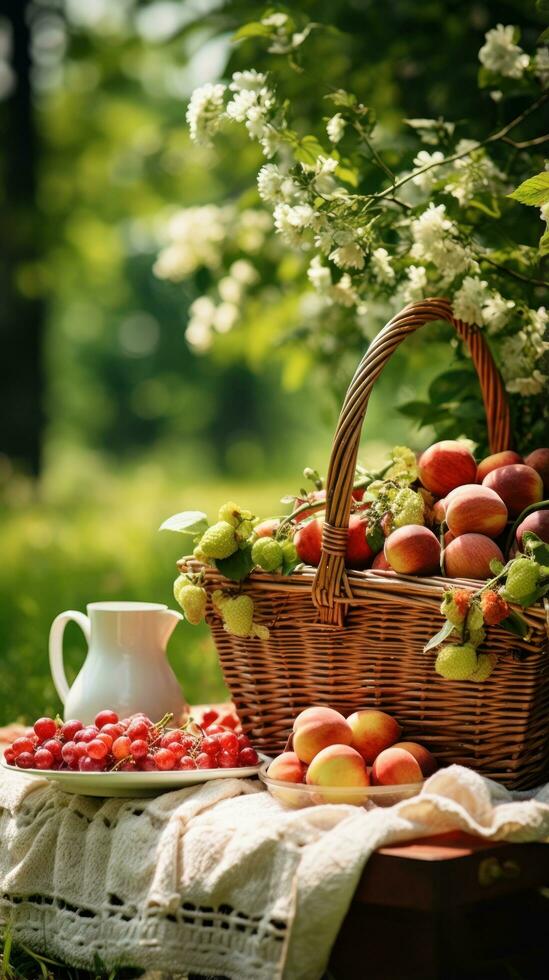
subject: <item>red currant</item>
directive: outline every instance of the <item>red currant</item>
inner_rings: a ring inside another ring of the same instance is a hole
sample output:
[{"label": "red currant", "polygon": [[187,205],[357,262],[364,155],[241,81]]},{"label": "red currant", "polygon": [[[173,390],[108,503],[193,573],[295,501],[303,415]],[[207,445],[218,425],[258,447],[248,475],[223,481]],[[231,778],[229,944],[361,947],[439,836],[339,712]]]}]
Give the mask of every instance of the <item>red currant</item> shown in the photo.
[{"label": "red currant", "polygon": [[118,771],[122,772],[125,771],[127,772],[132,771],[136,771],[136,767],[132,760],[125,760],[119,765]]},{"label": "red currant", "polygon": [[97,738],[87,744],[87,755],[91,758],[97,760],[102,760],[107,756],[109,749],[105,742]]},{"label": "red currant", "polygon": [[16,765],[21,768],[25,769],[34,768],[34,753],[28,752],[21,752],[16,758]]},{"label": "red currant", "polygon": [[34,739],[28,736],[22,736],[14,740],[11,746],[15,756],[17,758],[22,754],[32,753],[35,747],[35,743]]},{"label": "red currant", "polygon": [[108,752],[112,749],[113,739],[109,734],[106,734],[103,730],[99,732],[96,740],[103,742],[107,748]]},{"label": "red currant", "polygon": [[68,766],[72,768],[77,766],[79,755],[76,743],[72,740],[67,742],[62,746],[61,755],[63,760]]},{"label": "red currant", "polygon": [[60,729],[61,735],[65,742],[72,741],[77,733],[84,728],[83,723],[78,720],[72,719],[65,722]]},{"label": "red currant", "polygon": [[51,752],[44,748],[40,748],[35,752],[34,759],[34,764],[37,769],[44,770],[52,769],[54,764],[54,758]]},{"label": "red currant", "polygon": [[14,765],[16,758],[15,754],[11,748],[7,748],[4,752],[4,760],[10,765]]},{"label": "red currant", "polygon": [[174,769],[176,765],[176,758],[173,752],[166,748],[161,748],[156,752],[155,759],[157,769],[164,771]]},{"label": "red currant", "polygon": [[156,771],[156,765],[155,758],[152,754],[147,754],[147,755],[137,760],[137,768],[141,771]]},{"label": "red currant", "polygon": [[131,741],[129,737],[124,735],[115,740],[112,745],[112,753],[115,759],[121,760],[129,756],[131,752]]},{"label": "red currant", "polygon": [[232,753],[226,750],[222,750],[219,755],[219,761],[218,763],[221,768],[237,768],[237,757],[236,753]]},{"label": "red currant", "polygon": [[214,709],[209,709],[203,713],[201,724],[205,729],[219,718],[219,713]]},{"label": "red currant", "polygon": [[238,744],[240,749],[251,747],[251,741],[245,734],[240,734],[237,736],[238,740]]},{"label": "red currant", "polygon": [[197,741],[196,738],[190,735],[183,735],[181,739],[181,744],[184,752],[188,752],[194,748]]},{"label": "red currant", "polygon": [[147,739],[151,725],[149,721],[142,718],[134,718],[129,725],[127,729],[127,736],[133,741]]},{"label": "red currant", "polygon": [[97,760],[88,756],[84,756],[79,760],[78,767],[81,772],[98,772],[103,771],[105,765],[104,760]]},{"label": "red currant", "polygon": [[219,725],[214,724],[206,727],[206,734],[209,735],[219,734],[223,733],[225,729],[224,729]]},{"label": "red currant", "polygon": [[182,745],[178,742],[172,742],[167,745],[163,746],[173,753],[176,759],[177,760],[183,756],[185,750]]},{"label": "red currant", "polygon": [[57,761],[61,759],[62,747],[61,742],[57,739],[48,739],[42,744],[41,748],[47,750],[52,754],[53,758]]},{"label": "red currant", "polygon": [[48,717],[44,717],[37,720],[34,725],[34,731],[38,738],[42,741],[53,738],[56,734],[57,728],[55,721]]},{"label": "red currant", "polygon": [[108,735],[113,741],[117,738],[121,736],[125,733],[124,727],[120,723],[116,724],[111,724],[102,725],[100,735]]},{"label": "red currant", "polygon": [[241,749],[238,758],[238,766],[256,766],[259,762],[259,758],[257,752],[251,747],[246,747]]},{"label": "red currant", "polygon": [[215,768],[213,762],[212,757],[205,752],[202,752],[197,755],[195,760],[197,768],[202,769],[210,769]]},{"label": "red currant", "polygon": [[94,721],[98,729],[101,729],[104,725],[109,724],[115,725],[119,722],[119,717],[117,713],[110,709],[106,709],[99,712],[96,716]]},{"label": "red currant", "polygon": [[201,746],[201,751],[208,754],[214,759],[216,759],[219,753],[220,749],[220,743],[218,737],[210,736],[206,736],[203,740]]},{"label": "red currant", "polygon": [[234,755],[238,753],[239,746],[238,743],[238,739],[235,733],[227,731],[219,736],[219,743],[222,749]]},{"label": "red currant", "polygon": [[233,729],[239,724],[238,720],[234,714],[229,713],[222,716],[219,720],[218,724],[223,727]]},{"label": "red currant", "polygon": [[90,742],[95,739],[98,734],[98,730],[96,726],[87,726],[77,731],[73,739],[77,742]]},{"label": "red currant", "polygon": [[130,754],[136,759],[142,758],[147,755],[149,750],[149,746],[148,742],[144,739],[140,739],[131,740],[130,750]]},{"label": "red currant", "polygon": [[178,769],[181,771],[195,770],[197,767],[196,761],[189,756],[183,756],[179,761],[178,765]]}]

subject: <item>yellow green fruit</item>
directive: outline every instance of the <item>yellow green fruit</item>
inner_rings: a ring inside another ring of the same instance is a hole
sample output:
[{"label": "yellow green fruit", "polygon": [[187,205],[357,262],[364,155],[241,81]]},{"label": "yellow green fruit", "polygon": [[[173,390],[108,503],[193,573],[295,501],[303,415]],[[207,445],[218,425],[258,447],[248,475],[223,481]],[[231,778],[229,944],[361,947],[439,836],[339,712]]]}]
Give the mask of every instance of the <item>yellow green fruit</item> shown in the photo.
[{"label": "yellow green fruit", "polygon": [[238,548],[238,543],[235,534],[235,530],[233,526],[225,521],[219,521],[206,530],[200,540],[199,545],[200,549],[208,558],[215,559],[222,559],[231,556]]},{"label": "yellow green fruit", "polygon": [[281,566],[283,558],[283,552],[279,543],[271,538],[260,538],[253,544],[251,556],[255,565],[268,572],[274,571]]},{"label": "yellow green fruit", "polygon": [[451,644],[442,648],[437,657],[435,664],[435,669],[443,678],[451,680],[464,680],[470,678],[477,667],[477,656],[475,647],[470,643],[456,645]]},{"label": "yellow green fruit", "polygon": [[476,682],[483,682],[492,674],[497,662],[497,655],[483,653],[478,655],[478,665],[476,669],[469,679]]}]

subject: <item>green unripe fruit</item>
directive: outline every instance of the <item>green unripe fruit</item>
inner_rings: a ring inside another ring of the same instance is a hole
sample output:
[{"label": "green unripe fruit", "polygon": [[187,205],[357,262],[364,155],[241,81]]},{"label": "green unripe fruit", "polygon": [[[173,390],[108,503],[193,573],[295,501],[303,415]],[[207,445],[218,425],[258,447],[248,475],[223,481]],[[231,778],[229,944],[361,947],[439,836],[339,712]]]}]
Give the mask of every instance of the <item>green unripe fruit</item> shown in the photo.
[{"label": "green unripe fruit", "polygon": [[497,662],[497,655],[493,654],[487,654],[483,653],[478,655],[478,665],[476,669],[469,679],[475,682],[483,682],[492,674]]},{"label": "green unripe fruit", "polygon": [[197,585],[189,584],[180,591],[179,602],[183,610],[185,617],[190,624],[197,625],[203,620],[206,608],[207,600],[207,594],[205,589]]},{"label": "green unripe fruit", "polygon": [[447,645],[440,650],[435,663],[435,669],[443,678],[451,680],[465,680],[471,677],[477,667],[477,656],[475,647],[470,643],[456,645]]},{"label": "green unripe fruit", "polygon": [[527,601],[538,585],[540,570],[537,564],[529,558],[523,557],[519,557],[512,562],[508,572],[505,587],[505,597],[510,600],[522,604]]},{"label": "green unripe fruit", "polygon": [[231,556],[238,548],[238,543],[236,539],[234,527],[225,521],[220,521],[207,529],[204,533],[199,543],[200,550],[209,558],[216,559],[222,559]]},{"label": "green unripe fruit", "polygon": [[255,565],[268,572],[274,571],[281,566],[283,559],[283,553],[282,548],[278,542],[270,538],[260,538],[253,544],[251,556]]}]

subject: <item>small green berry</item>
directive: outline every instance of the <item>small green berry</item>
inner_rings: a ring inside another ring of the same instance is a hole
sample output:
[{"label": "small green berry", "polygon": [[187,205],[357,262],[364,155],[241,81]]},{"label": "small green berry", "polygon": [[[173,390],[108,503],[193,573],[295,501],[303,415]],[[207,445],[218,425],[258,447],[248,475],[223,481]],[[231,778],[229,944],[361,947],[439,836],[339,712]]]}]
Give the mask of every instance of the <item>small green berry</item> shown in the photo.
[{"label": "small green berry", "polygon": [[181,590],[179,601],[188,622],[194,625],[198,625],[203,620],[207,603],[207,594],[205,589],[197,585],[189,584]]},{"label": "small green berry", "polygon": [[238,543],[235,534],[235,530],[233,526],[225,521],[220,521],[207,529],[200,539],[199,546],[204,554],[209,558],[216,559],[221,559],[226,558],[235,553],[238,547]]},{"label": "small green berry", "polygon": [[470,643],[465,644],[447,645],[440,650],[435,663],[435,669],[443,678],[451,680],[464,680],[470,678],[477,667],[477,656],[475,647]]},{"label": "small green berry", "polygon": [[281,566],[283,559],[283,551],[281,545],[275,540],[271,538],[259,538],[253,545],[251,554],[253,563],[265,571],[272,572]]},{"label": "small green berry", "polygon": [[475,682],[483,682],[491,675],[496,665],[498,659],[497,655],[484,653],[478,655],[478,665],[476,669],[469,679]]},{"label": "small green berry", "polygon": [[529,598],[536,588],[538,584],[540,574],[540,570],[536,562],[526,557],[518,557],[512,563],[508,572],[504,592],[505,598],[520,604],[528,603]]}]

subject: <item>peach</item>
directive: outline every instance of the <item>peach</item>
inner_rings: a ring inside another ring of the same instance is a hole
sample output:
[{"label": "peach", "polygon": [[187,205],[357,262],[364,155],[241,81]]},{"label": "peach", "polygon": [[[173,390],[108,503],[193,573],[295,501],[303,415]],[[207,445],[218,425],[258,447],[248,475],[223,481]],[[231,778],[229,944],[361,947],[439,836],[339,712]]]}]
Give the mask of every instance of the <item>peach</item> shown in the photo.
[{"label": "peach", "polygon": [[254,532],[257,537],[273,537],[278,529],[280,523],[280,519],[268,519],[255,526]]},{"label": "peach", "polygon": [[435,523],[439,524],[443,522],[445,518],[446,510],[446,505],[447,503],[446,498],[442,498],[439,500],[435,501],[432,510],[432,517]]},{"label": "peach", "polygon": [[317,518],[313,518],[300,526],[294,536],[294,544],[296,548],[299,559],[307,565],[318,566],[321,554],[322,534],[322,521]]},{"label": "peach", "polygon": [[401,727],[392,716],[378,709],[363,709],[353,713],[346,719],[352,733],[352,739],[351,744],[363,757],[367,764],[371,765],[376,757],[383,749],[387,748],[397,741],[401,733]]},{"label": "peach", "polygon": [[523,463],[523,458],[517,453],[511,450],[506,450],[492,454],[484,458],[479,464],[477,468],[477,483],[481,483],[486,475],[490,472],[506,465]]},{"label": "peach", "polygon": [[414,755],[402,748],[390,747],[381,752],[374,761],[372,769],[372,784],[386,786],[421,782],[423,778],[422,770]]},{"label": "peach", "polygon": [[474,457],[464,444],[453,440],[443,440],[433,445],[423,452],[419,460],[418,468],[421,484],[437,496],[443,497],[451,490],[463,484],[473,483],[476,479],[477,466]]},{"label": "peach", "polygon": [[383,549],[375,557],[372,562],[371,568],[381,570],[391,570],[391,567],[386,558]]},{"label": "peach", "polygon": [[423,777],[428,777],[438,769],[438,764],[433,754],[426,748],[418,743],[407,741],[402,741],[394,744],[392,748],[398,748],[403,749],[411,754],[419,764]]},{"label": "peach", "polygon": [[518,527],[516,531],[516,543],[522,550],[522,537],[525,532],[530,531],[536,534],[540,539],[549,544],[549,510],[540,510],[527,515]]},{"label": "peach", "polygon": [[449,501],[446,512],[446,522],[450,531],[456,537],[462,534],[472,532],[484,534],[490,537],[497,537],[504,528],[507,522],[507,509],[505,504],[495,492],[486,487],[476,486],[469,491],[459,493]]},{"label": "peach", "polygon": [[350,516],[349,525],[349,531],[347,541],[345,561],[346,566],[356,569],[363,569],[370,563],[373,553],[366,539],[366,532],[368,528],[367,518],[358,514],[354,514]]},{"label": "peach", "polygon": [[504,562],[503,554],[497,544],[487,536],[475,533],[466,533],[454,539],[446,548],[444,554],[444,564],[446,575],[451,578],[461,578],[484,579],[491,577],[490,562],[494,559]]},{"label": "peach", "polygon": [[305,780],[306,767],[301,761],[295,752],[291,751],[286,751],[277,756],[270,764],[267,770],[267,775],[271,778],[278,780],[296,783],[303,783]]},{"label": "peach", "polygon": [[294,751],[302,762],[309,763],[323,748],[336,743],[350,745],[353,737],[351,729],[343,715],[330,707],[309,707],[298,715],[294,722],[293,729],[293,747]]},{"label": "peach", "polygon": [[543,500],[543,481],[538,472],[530,466],[522,464],[511,464],[492,471],[484,478],[482,485],[494,490],[506,504],[510,518],[516,518],[526,507]]},{"label": "peach", "polygon": [[347,744],[332,744],[321,750],[315,757],[309,766],[306,777],[306,782],[310,785],[318,786],[324,788],[321,796],[324,802],[335,803],[356,803],[361,802],[360,795],[356,793],[356,789],[369,786],[369,777],[362,755]]},{"label": "peach", "polygon": [[545,497],[549,496],[549,448],[539,448],[530,453],[524,460],[525,464],[536,470],[541,477],[543,482]]},{"label": "peach", "polygon": [[446,547],[451,541],[455,539],[455,535],[449,530],[447,530],[444,534],[444,546]]},{"label": "peach", "polygon": [[407,525],[391,533],[385,542],[384,551],[387,560],[395,571],[402,574],[426,574],[439,572],[440,546],[438,539],[432,531],[425,527],[417,525]]}]

